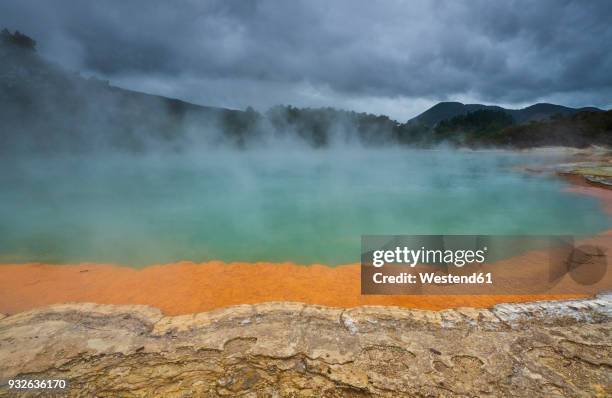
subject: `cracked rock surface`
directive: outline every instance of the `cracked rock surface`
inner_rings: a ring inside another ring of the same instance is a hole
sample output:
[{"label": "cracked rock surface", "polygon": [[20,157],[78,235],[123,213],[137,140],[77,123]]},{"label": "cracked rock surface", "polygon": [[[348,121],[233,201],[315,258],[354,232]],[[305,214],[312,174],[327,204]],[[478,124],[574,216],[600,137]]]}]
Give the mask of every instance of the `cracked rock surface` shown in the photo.
[{"label": "cracked rock surface", "polygon": [[54,392],[38,390],[17,391],[8,389],[8,379],[66,379],[70,385],[60,396],[85,397],[207,397],[230,396],[264,397],[469,396],[612,396],[612,294],[585,300],[498,305],[489,310],[465,308],[438,312],[387,307],[330,308],[296,303],[269,303],[239,306],[198,314],[170,317],[151,307],[84,304],[58,305],[0,318],[0,396],[59,396]]}]

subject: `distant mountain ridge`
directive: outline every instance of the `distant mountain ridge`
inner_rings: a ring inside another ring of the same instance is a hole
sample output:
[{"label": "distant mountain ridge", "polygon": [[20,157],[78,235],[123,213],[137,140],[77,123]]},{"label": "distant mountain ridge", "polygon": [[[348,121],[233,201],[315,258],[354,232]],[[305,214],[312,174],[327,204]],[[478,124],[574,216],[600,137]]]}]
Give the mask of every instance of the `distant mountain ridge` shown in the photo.
[{"label": "distant mountain ridge", "polygon": [[457,116],[463,115],[480,110],[484,110],[501,111],[511,116],[516,123],[524,123],[532,120],[537,121],[547,119],[554,115],[560,115],[565,116],[584,111],[595,112],[601,112],[601,109],[593,107],[574,108],[548,103],[539,103],[520,109],[509,109],[494,105],[472,104],[465,104],[458,102],[440,102],[417,116],[408,121],[411,123],[418,123],[433,127],[442,121],[450,119]]},{"label": "distant mountain ridge", "polygon": [[222,146],[234,148],[267,147],[274,145],[301,145],[312,148],[358,145],[365,147],[398,146],[429,148],[442,144],[459,147],[486,148],[492,147],[523,148],[538,146],[566,146],[585,147],[591,145],[612,146],[612,111],[602,111],[596,108],[575,109],[553,104],[537,104],[521,109],[506,109],[499,106],[453,102],[439,103],[408,122],[401,123],[386,116],[330,108],[302,108],[280,105],[261,113],[249,107],[244,111],[198,105],[175,99],[118,88],[103,80],[87,78],[46,61],[36,51],[36,41],[21,33],[2,30],[0,36],[0,153],[44,152],[53,153],[65,151],[83,153],[103,150],[137,152],[152,150],[176,151],[213,149]]}]

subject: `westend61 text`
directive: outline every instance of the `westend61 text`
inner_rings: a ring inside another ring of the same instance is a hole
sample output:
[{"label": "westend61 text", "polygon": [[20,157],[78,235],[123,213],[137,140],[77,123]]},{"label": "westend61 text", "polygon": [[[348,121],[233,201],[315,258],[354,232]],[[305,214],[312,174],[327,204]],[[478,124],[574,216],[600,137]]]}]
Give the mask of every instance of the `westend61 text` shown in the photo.
[{"label": "westend61 text", "polygon": [[469,275],[454,275],[450,274],[442,275],[436,274],[432,272],[419,272],[418,275],[407,273],[401,273],[397,275],[385,275],[382,273],[375,273],[373,276],[374,283],[379,284],[414,284],[418,283],[425,284],[492,284],[493,282],[492,274],[490,272],[486,273],[473,273]]}]

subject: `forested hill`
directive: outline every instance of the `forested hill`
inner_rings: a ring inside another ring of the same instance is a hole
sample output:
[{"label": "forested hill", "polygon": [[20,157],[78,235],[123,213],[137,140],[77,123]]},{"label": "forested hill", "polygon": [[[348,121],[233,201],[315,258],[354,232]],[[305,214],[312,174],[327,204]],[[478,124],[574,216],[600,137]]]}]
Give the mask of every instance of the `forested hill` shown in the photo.
[{"label": "forested hill", "polygon": [[67,71],[43,59],[36,51],[36,42],[26,35],[4,29],[0,35],[0,152],[40,151],[47,152],[69,151],[84,152],[110,149],[127,151],[205,149],[226,146],[240,148],[277,145],[303,145],[316,148],[338,145],[360,145],[368,147],[394,145],[429,147],[441,144],[476,147],[525,147],[547,145],[585,146],[594,144],[612,146],[612,111],[604,112],[594,108],[573,109],[551,104],[537,104],[521,110],[509,110],[499,107],[474,104],[440,103],[412,120],[402,123],[383,116],[326,108],[298,108],[290,106],[276,106],[262,114],[250,108],[244,111],[195,105],[179,100],[117,88],[102,80],[82,77],[78,73]]},{"label": "forested hill", "polygon": [[456,146],[463,146],[475,148],[484,147],[523,148],[550,146],[586,147],[592,145],[612,147],[612,111],[579,111],[566,114],[558,113],[546,118],[533,119],[527,122],[519,123],[507,112],[496,110],[482,109],[441,121],[426,134],[427,139],[426,143],[430,145],[441,142]]},{"label": "forested hill", "polygon": [[479,110],[500,111],[510,116],[516,123],[523,123],[533,121],[546,120],[553,116],[568,116],[580,112],[597,112],[602,110],[594,107],[573,108],[547,103],[540,103],[532,105],[522,109],[507,109],[499,106],[478,104],[463,104],[459,102],[441,102],[432,107],[409,121],[415,123],[421,123],[430,126],[434,126],[442,121],[450,119],[454,117],[468,114]]},{"label": "forested hill", "polygon": [[148,146],[169,146],[176,145],[187,136],[186,127],[199,124],[203,130],[217,124],[230,124],[238,137],[249,123],[249,113],[240,111],[200,106],[178,100],[112,87],[108,82],[93,78],[87,79],[47,62],[37,54],[35,41],[16,31],[13,35],[5,29],[0,34],[0,127],[0,137],[2,148],[33,150],[83,150],[115,147],[131,150],[144,149]]}]

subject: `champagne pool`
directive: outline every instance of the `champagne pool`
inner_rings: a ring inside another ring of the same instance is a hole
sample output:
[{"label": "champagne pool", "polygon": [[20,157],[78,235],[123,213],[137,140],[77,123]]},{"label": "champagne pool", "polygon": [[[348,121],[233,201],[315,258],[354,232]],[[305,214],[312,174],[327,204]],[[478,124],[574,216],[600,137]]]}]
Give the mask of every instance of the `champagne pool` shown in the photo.
[{"label": "champagne pool", "polygon": [[564,191],[565,182],[553,176],[531,175],[517,171],[517,166],[561,162],[559,155],[494,151],[481,151],[360,149],[330,150],[273,149],[245,151],[208,151],[186,154],[111,155],[21,158],[0,160],[0,263],[40,262],[55,263],[98,262],[138,266],[188,260],[199,262],[208,260],[319,263],[330,265],[360,262],[360,235],[365,234],[558,234],[591,235],[610,228],[611,217],[605,215],[596,199]]}]

